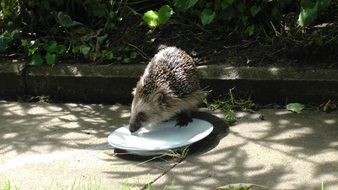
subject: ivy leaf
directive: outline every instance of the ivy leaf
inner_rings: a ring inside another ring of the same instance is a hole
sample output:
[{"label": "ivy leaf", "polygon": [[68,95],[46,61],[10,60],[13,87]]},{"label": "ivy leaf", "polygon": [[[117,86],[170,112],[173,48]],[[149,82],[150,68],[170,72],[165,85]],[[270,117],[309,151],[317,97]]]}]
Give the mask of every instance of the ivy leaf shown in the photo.
[{"label": "ivy leaf", "polygon": [[81,45],[79,48],[79,51],[85,56],[83,57],[88,57],[89,53],[91,48],[89,46],[85,45]]},{"label": "ivy leaf", "polygon": [[131,52],[129,57],[132,59],[135,59],[137,56],[137,52],[133,51],[134,52]]},{"label": "ivy leaf", "polygon": [[209,24],[214,20],[215,16],[215,12],[210,9],[204,9],[202,12],[200,18],[201,16],[201,21],[203,25],[205,25]]},{"label": "ivy leaf", "polygon": [[3,51],[5,51],[9,46],[16,37],[17,39],[17,36],[19,32],[16,30],[15,30],[11,32],[6,31],[2,34],[0,36],[0,52]]},{"label": "ivy leaf", "polygon": [[104,49],[103,54],[104,58],[108,60],[113,60],[115,57],[113,53],[113,52],[105,50]]},{"label": "ivy leaf", "polygon": [[173,0],[174,4],[174,5],[177,9],[181,9],[179,10],[185,11],[193,7],[198,1],[199,0]]},{"label": "ivy leaf", "polygon": [[165,5],[161,6],[161,7],[158,12],[158,17],[159,21],[158,19],[159,24],[163,24],[167,23],[171,16],[172,16],[173,12],[173,11],[169,5]]},{"label": "ivy leaf", "polygon": [[158,26],[159,24],[159,17],[157,12],[152,10],[147,11],[145,14],[144,12],[143,19],[147,24],[149,27],[154,28]]},{"label": "ivy leaf", "polygon": [[235,0],[223,0],[221,3],[221,7],[224,11],[226,9],[233,4]]},{"label": "ivy leaf", "polygon": [[33,66],[37,66],[42,65],[43,61],[42,57],[40,55],[36,54],[35,53],[32,57],[32,59],[29,65]]},{"label": "ivy leaf", "polygon": [[131,61],[131,59],[127,57],[125,57],[124,59],[123,57],[123,62],[126,63],[130,63]]},{"label": "ivy leaf", "polygon": [[305,107],[305,105],[298,103],[289,103],[291,104],[287,104],[286,109],[293,112],[297,113],[301,113],[301,112]]},{"label": "ivy leaf", "polygon": [[56,54],[47,53],[45,57],[46,61],[46,62],[48,65],[52,65],[55,64],[57,56],[56,55]]},{"label": "ivy leaf", "polygon": [[261,7],[260,7],[256,5],[255,5],[251,7],[250,10],[252,16],[254,17],[261,11]]}]

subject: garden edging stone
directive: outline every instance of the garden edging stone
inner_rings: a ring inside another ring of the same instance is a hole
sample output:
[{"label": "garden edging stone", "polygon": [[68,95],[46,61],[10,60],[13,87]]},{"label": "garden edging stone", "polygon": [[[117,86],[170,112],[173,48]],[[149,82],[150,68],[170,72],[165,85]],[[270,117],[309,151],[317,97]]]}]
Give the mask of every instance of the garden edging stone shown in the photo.
[{"label": "garden edging stone", "polygon": [[[53,99],[68,102],[109,103],[119,102],[124,103],[130,102],[132,98],[131,91],[135,86],[137,81],[142,74],[146,65],[101,65],[79,64],[67,65],[63,64],[52,66],[28,67],[23,77],[20,73],[20,68],[24,64],[20,63],[12,64],[1,64],[0,71],[2,79],[0,81],[1,89],[0,96],[3,97],[19,96],[23,95],[36,96],[44,95],[49,96]],[[204,90],[209,91],[209,98],[216,98],[223,94],[227,93],[230,88],[234,88],[239,92],[248,95],[257,102],[268,103],[278,102],[283,103],[292,101],[305,102],[321,102],[338,97],[338,71],[333,69],[294,68],[292,67],[283,68],[275,67],[234,67],[222,64],[220,65],[207,65],[197,66],[201,77],[201,84]]]}]

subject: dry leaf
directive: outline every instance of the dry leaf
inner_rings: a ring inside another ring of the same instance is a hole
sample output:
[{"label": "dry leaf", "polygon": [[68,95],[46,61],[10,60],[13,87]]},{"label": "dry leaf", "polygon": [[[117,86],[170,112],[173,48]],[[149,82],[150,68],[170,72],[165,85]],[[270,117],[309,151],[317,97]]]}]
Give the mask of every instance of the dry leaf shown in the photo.
[{"label": "dry leaf", "polygon": [[336,109],[336,103],[334,101],[330,100],[323,106],[323,111],[326,112],[330,112]]}]

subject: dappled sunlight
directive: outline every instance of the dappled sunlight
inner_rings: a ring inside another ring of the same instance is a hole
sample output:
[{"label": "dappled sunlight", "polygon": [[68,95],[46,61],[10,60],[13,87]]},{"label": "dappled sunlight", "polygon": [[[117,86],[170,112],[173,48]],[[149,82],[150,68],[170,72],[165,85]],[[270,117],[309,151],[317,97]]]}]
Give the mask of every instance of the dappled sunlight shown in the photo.
[{"label": "dappled sunlight", "polygon": [[291,124],[289,123],[291,122],[285,119],[281,119],[277,122],[280,124],[286,126],[287,124]]},{"label": "dappled sunlight", "polygon": [[328,119],[323,121],[325,122],[323,123],[331,125],[333,124],[336,124],[338,122],[336,120],[332,119]]},{"label": "dappled sunlight", "polygon": [[34,153],[84,147],[102,143],[106,143],[106,138],[115,128],[119,127],[123,124],[128,122],[127,119],[120,117],[119,113],[123,111],[129,113],[129,108],[122,106],[112,105],[112,106],[73,104],[59,104],[0,102],[0,124],[1,128],[0,135],[0,153],[14,152],[17,154],[28,152]]},{"label": "dappled sunlight", "polygon": [[121,113],[120,116],[122,118],[129,118],[131,113]]},{"label": "dappled sunlight", "polygon": [[280,71],[280,69],[275,67],[272,67],[267,70],[269,71],[271,75],[279,75]]},{"label": "dappled sunlight", "polygon": [[[52,104],[0,103],[0,127],[0,153],[6,155],[6,160],[0,164],[15,177],[15,167],[25,167],[39,163],[45,164],[44,167],[49,167],[50,163],[56,164],[65,170],[76,167],[75,171],[83,170],[90,176],[93,172],[104,176],[103,180],[108,181],[112,180],[136,187],[142,187],[164,173],[153,185],[155,189],[161,189],[174,181],[177,189],[211,189],[225,184],[243,182],[265,185],[274,189],[299,189],[303,187],[311,188],[323,181],[328,185],[336,185],[338,167],[335,163],[338,159],[338,132],[336,124],[338,120],[338,113],[334,112],[329,114],[315,111],[304,111],[301,115],[282,110],[263,110],[253,113],[238,112],[236,116],[240,119],[230,127],[223,120],[224,116],[220,113],[213,115],[206,111],[193,113],[194,117],[211,122],[214,126],[214,131],[207,137],[189,147],[189,155],[183,162],[178,163],[168,157],[148,161],[153,157],[143,157],[131,155],[113,150],[107,143],[107,137],[115,129],[128,123],[130,112],[130,106],[112,105]],[[70,162],[63,162],[69,158]],[[97,170],[97,166],[103,167]]]},{"label": "dappled sunlight", "polygon": [[[219,145],[202,154],[197,154],[189,155],[187,159],[178,165],[167,174],[155,183],[155,187],[160,189],[172,181],[175,181],[179,189],[210,189],[219,186],[231,183],[245,182],[265,185],[274,189],[300,189],[300,187],[318,187],[322,180],[328,184],[337,185],[337,183],[333,180],[337,178],[338,165],[332,163],[338,159],[338,142],[336,138],[338,135],[338,130],[332,125],[338,121],[338,113],[330,114],[313,111],[306,111],[300,114],[297,114],[282,110],[262,110],[257,113],[249,114],[242,114],[239,120],[235,125],[230,127],[230,134],[224,137],[221,137]],[[259,115],[263,115],[265,119],[261,120]]]},{"label": "dappled sunlight", "polygon": [[292,112],[285,110],[281,110],[283,111],[278,111],[274,114],[276,115],[280,115],[278,116],[285,115],[294,114]]}]

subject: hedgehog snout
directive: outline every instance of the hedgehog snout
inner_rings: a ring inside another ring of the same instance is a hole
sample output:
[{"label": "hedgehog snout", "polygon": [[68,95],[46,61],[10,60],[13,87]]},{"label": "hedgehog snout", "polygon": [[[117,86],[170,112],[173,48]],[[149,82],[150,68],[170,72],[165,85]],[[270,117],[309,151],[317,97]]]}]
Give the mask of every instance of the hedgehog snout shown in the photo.
[{"label": "hedgehog snout", "polygon": [[139,122],[130,122],[129,125],[129,130],[131,133],[135,132],[141,128],[141,123]]}]

